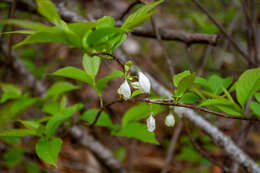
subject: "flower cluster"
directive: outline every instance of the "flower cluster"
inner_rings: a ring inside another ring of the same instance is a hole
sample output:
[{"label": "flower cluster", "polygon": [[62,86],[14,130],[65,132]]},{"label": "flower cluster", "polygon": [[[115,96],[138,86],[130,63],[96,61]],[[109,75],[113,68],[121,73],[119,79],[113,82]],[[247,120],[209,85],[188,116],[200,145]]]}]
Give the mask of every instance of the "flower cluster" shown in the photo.
[{"label": "flower cluster", "polygon": [[[149,94],[151,89],[151,85],[150,81],[142,72],[138,72],[138,82],[132,82],[131,84],[134,89],[139,89],[143,92],[141,93],[147,93]],[[118,94],[123,97],[124,100],[126,100],[130,99],[131,95],[131,89],[129,84],[126,78],[125,80],[121,85],[118,90]]]}]

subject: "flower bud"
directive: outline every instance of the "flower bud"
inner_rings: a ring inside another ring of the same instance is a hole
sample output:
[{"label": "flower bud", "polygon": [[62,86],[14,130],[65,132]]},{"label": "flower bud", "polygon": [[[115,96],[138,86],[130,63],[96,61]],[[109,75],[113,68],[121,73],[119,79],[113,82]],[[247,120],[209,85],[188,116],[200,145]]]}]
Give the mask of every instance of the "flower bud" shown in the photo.
[{"label": "flower bud", "polygon": [[155,129],[156,125],[155,124],[155,120],[153,116],[153,115],[152,113],[146,121],[148,130],[148,131],[153,132]]},{"label": "flower bud", "polygon": [[151,85],[150,81],[142,72],[138,72],[139,82],[140,86],[140,90],[144,93],[150,93]]},{"label": "flower bud", "polygon": [[118,94],[122,95],[124,100],[126,100],[130,98],[131,96],[131,90],[129,85],[126,79],[121,85],[117,92],[118,92]]},{"label": "flower bud", "polygon": [[173,114],[170,113],[170,115],[169,113],[165,119],[165,125],[169,127],[173,127],[175,123],[175,119],[173,115]]}]

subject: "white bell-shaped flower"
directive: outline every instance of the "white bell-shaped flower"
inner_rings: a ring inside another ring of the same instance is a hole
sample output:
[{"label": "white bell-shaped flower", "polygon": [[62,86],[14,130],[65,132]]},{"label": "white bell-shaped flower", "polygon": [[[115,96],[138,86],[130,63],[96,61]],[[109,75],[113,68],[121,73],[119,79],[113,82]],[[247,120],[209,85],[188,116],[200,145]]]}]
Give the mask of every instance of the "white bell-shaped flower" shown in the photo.
[{"label": "white bell-shaped flower", "polygon": [[130,98],[131,96],[131,90],[129,85],[126,79],[121,85],[119,89],[118,90],[118,94],[122,95],[124,100],[126,100]]},{"label": "white bell-shaped flower", "polygon": [[172,113],[170,113],[170,115],[169,113],[165,119],[165,125],[169,127],[173,127],[175,123],[175,119]]},{"label": "white bell-shaped flower", "polygon": [[144,93],[150,93],[151,85],[150,81],[142,72],[138,72],[139,83],[140,85],[140,90]]},{"label": "white bell-shaped flower", "polygon": [[152,113],[146,121],[148,130],[148,131],[153,132],[155,129],[156,125],[155,124],[155,120],[153,116],[153,115]]}]

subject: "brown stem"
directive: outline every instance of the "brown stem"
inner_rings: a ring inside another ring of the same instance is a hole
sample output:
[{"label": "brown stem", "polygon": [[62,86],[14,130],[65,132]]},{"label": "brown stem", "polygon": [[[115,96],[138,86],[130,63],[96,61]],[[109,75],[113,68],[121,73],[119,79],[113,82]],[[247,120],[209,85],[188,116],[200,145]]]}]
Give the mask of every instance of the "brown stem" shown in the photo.
[{"label": "brown stem", "polygon": [[189,108],[195,110],[201,111],[213,114],[224,118],[233,119],[244,120],[249,121],[253,121],[260,122],[260,120],[256,118],[256,119],[241,117],[237,117],[237,116],[224,113],[220,112],[216,112],[212,110],[202,107],[191,105],[179,103],[174,103],[173,100],[168,99],[156,100],[142,99],[137,101],[143,101],[149,103],[165,105],[170,106],[175,106]]}]

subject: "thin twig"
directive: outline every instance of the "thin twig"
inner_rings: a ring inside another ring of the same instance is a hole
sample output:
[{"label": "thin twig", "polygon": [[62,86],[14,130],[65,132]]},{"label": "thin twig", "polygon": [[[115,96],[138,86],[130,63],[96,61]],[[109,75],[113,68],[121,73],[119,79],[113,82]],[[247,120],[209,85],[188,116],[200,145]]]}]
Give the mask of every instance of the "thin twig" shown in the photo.
[{"label": "thin twig", "polygon": [[233,119],[243,120],[250,121],[260,122],[260,120],[256,118],[256,119],[241,117],[237,117],[237,116],[224,113],[220,112],[216,112],[212,110],[202,107],[191,105],[179,103],[174,103],[173,100],[166,99],[156,100],[142,99],[137,101],[142,101],[155,104],[158,104],[170,106],[175,106],[189,108],[195,110],[201,111],[213,114],[224,118]]},{"label": "thin twig", "polygon": [[233,38],[226,32],[224,28],[211,14],[206,8],[202,6],[200,2],[197,0],[193,0],[194,3],[205,13],[214,24],[218,27],[220,31],[230,42],[237,51],[241,54],[244,59],[248,62],[249,66],[255,66],[255,65],[252,61],[250,57],[250,55],[249,55],[243,50],[241,48]]},{"label": "thin twig", "polygon": [[172,160],[174,151],[177,143],[177,141],[179,137],[183,127],[183,122],[181,121],[179,121],[176,126],[176,128],[175,128],[173,133],[172,136],[170,143],[169,150],[168,148],[167,154],[165,159],[165,163],[163,169],[162,168],[161,173],[167,173],[169,169],[171,160]]},{"label": "thin twig", "polygon": [[[159,43],[163,50],[163,53],[166,58],[166,60],[170,73],[171,78],[175,73],[174,67],[170,56],[166,47],[163,41],[162,42],[162,38],[160,34],[160,33],[156,24],[155,18],[153,17],[152,16],[151,21],[152,27],[156,35],[156,37]],[[174,88],[173,84],[172,87],[173,88]]]},{"label": "thin twig", "polygon": [[124,73],[125,71],[124,64],[122,63],[120,59],[119,59],[115,56],[111,54],[107,53],[103,52],[105,53],[101,52],[103,53],[95,53],[91,56],[109,56],[113,58],[113,60],[115,60],[121,67],[123,71]]}]

